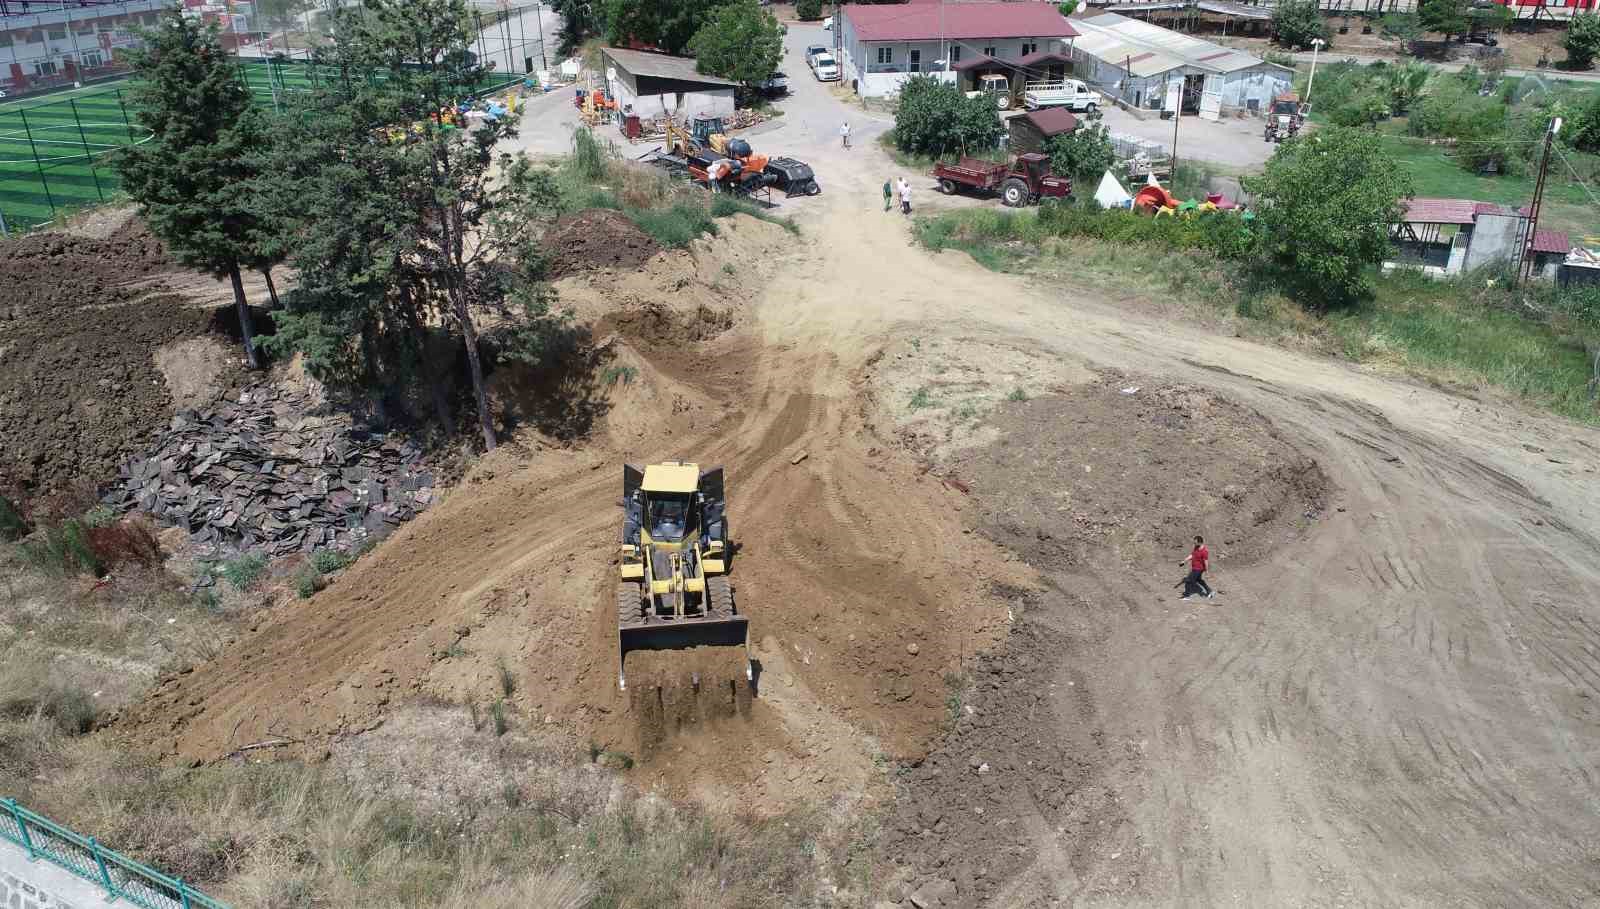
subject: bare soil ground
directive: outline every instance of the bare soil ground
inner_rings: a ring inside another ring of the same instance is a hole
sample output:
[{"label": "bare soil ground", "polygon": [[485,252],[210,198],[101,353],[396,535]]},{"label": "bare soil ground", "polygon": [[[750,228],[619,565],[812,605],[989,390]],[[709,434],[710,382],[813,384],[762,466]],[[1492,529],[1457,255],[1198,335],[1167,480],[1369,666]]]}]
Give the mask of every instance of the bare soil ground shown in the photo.
[{"label": "bare soil ground", "polygon": [[[957,252],[931,256],[911,247],[902,218],[877,210],[883,159],[816,144],[808,160],[830,176],[827,195],[797,202],[802,243],[755,221],[633,272],[564,287],[563,298],[634,377],[613,383],[590,433],[560,446],[530,432],[477,465],[460,488],[313,600],[277,608],[212,661],[166,681],[111,732],[173,762],[210,761],[270,736],[292,741],[274,755],[323,757],[417,700],[487,704],[504,696],[498,665],[513,670],[515,717],[559,738],[635,755],[634,783],[771,815],[803,801],[865,812],[892,793],[884,758],[909,763],[881,848],[892,869],[876,897],[931,906],[1045,906],[1096,900],[1143,904],[1573,904],[1595,892],[1596,711],[1600,432],[1514,408],[1478,402],[1155,316],[1140,303],[988,273]],[[728,466],[737,598],[752,622],[760,684],[746,716],[733,700],[702,706],[674,685],[680,662],[652,672],[674,709],[656,714],[616,691],[611,563],[621,462],[679,456]],[[1170,586],[1191,532],[1215,538],[1217,600],[1180,604]]]},{"label": "bare soil ground", "polygon": [[[0,485],[39,493],[63,487],[79,477],[111,477],[122,458],[134,451],[164,424],[174,409],[174,395],[190,402],[218,389],[239,369],[231,342],[221,333],[226,320],[182,293],[196,278],[176,265],[140,222],[108,215],[85,225],[84,233],[42,233],[0,244],[0,426]],[[219,352],[187,367],[153,352],[174,345],[203,343],[216,339],[206,350]]]}]

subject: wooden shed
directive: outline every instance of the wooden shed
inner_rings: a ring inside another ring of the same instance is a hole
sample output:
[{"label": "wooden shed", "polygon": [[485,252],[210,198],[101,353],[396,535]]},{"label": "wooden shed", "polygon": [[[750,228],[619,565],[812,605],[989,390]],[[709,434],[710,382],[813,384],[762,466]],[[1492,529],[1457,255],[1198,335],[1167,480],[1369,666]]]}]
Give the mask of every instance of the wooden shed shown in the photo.
[{"label": "wooden shed", "polygon": [[1013,152],[1045,152],[1044,145],[1049,138],[1073,132],[1077,128],[1078,120],[1074,114],[1063,107],[1052,107],[1040,109],[1011,117],[1009,121],[1009,144]]}]

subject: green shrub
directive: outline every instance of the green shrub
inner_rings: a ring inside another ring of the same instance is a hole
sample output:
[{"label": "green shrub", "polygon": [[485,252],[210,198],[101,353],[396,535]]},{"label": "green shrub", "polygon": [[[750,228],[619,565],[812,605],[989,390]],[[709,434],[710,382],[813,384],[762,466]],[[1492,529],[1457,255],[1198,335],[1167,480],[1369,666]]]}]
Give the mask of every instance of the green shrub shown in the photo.
[{"label": "green shrub", "polygon": [[970,99],[956,86],[925,75],[916,75],[907,80],[902,87],[896,111],[894,142],[904,152],[928,155],[966,154],[994,148],[1003,132],[996,104],[985,95]]},{"label": "green shrub", "polygon": [[309,599],[324,587],[325,581],[321,574],[313,566],[308,564],[295,575],[294,584],[297,595],[300,599]]},{"label": "green shrub", "polygon": [[814,21],[822,18],[823,5],[822,0],[797,0],[795,8],[797,17],[802,21]]},{"label": "green shrub", "polygon": [[318,573],[329,574],[344,569],[355,561],[355,556],[345,551],[333,548],[325,548],[314,551],[309,561]]},{"label": "green shrub", "polygon": [[681,248],[703,235],[717,235],[717,228],[709,207],[696,201],[681,200],[666,208],[639,210],[625,210],[624,214],[665,248]]},{"label": "green shrub", "polygon": [[1272,32],[1277,43],[1290,48],[1311,48],[1313,39],[1320,39],[1327,43],[1331,37],[1316,0],[1282,0],[1274,6],[1271,17]]},{"label": "green shrub", "polygon": [[88,528],[80,520],[68,519],[51,526],[44,526],[35,537],[19,545],[18,549],[24,560],[37,570],[53,577],[87,575],[98,577],[105,573],[104,565],[90,543]]},{"label": "green shrub", "polygon": [[231,584],[236,590],[245,591],[256,583],[265,573],[268,563],[267,557],[260,552],[244,553],[233,559],[222,562],[218,568],[217,573]]}]

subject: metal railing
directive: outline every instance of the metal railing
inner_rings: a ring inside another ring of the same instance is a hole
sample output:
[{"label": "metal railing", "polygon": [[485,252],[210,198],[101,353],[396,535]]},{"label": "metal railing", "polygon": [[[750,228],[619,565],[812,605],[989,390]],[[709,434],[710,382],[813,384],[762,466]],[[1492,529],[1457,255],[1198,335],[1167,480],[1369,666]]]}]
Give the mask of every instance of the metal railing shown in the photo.
[{"label": "metal railing", "polygon": [[108,899],[122,899],[144,909],[229,909],[226,905],[195,890],[178,879],[171,878],[101,845],[93,837],[85,837],[23,807],[11,799],[0,800],[0,837],[25,849],[32,860],[44,859],[106,890]]}]

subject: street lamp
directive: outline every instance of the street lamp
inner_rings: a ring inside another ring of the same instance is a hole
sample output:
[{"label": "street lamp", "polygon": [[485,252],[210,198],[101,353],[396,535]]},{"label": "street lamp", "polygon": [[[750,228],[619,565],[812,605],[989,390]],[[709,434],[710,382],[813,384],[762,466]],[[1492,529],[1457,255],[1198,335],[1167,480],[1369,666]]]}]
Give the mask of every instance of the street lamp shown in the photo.
[{"label": "street lamp", "polygon": [[1315,38],[1311,41],[1313,49],[1313,58],[1312,65],[1308,80],[1306,96],[1303,102],[1309,109],[1312,86],[1313,85],[1319,50],[1325,43],[1324,39]]}]

